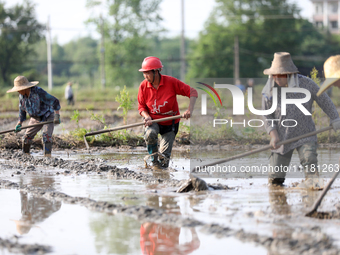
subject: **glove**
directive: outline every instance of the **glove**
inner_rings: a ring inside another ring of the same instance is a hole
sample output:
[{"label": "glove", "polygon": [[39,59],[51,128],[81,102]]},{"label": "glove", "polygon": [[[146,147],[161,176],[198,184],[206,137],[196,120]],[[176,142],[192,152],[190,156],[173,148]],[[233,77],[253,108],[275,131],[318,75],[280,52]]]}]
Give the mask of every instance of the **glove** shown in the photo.
[{"label": "glove", "polygon": [[16,133],[21,131],[21,124],[17,124],[15,128],[15,131],[14,132]]},{"label": "glove", "polygon": [[58,125],[59,124],[61,123],[60,118],[60,114],[55,114],[54,119],[54,124]]},{"label": "glove", "polygon": [[331,122],[331,126],[333,127],[334,131],[336,131],[340,129],[340,118],[338,118],[336,119]]}]

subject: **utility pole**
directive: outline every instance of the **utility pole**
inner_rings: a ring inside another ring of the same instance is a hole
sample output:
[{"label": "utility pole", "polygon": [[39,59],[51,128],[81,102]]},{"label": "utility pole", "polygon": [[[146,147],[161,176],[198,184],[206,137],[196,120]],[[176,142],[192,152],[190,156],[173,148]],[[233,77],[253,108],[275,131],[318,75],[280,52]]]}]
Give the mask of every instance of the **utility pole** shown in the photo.
[{"label": "utility pole", "polygon": [[104,35],[104,21],[102,17],[103,16],[100,16],[101,22],[101,51],[101,81],[102,89],[105,89],[106,83],[105,66],[105,52]]},{"label": "utility pole", "polygon": [[237,35],[234,40],[234,83],[236,83],[236,80],[240,78],[239,75],[239,40]]},{"label": "utility pole", "polygon": [[47,52],[47,58],[48,76],[48,90],[51,91],[53,87],[52,74],[52,63],[51,46],[51,35],[50,20],[50,16],[48,16],[48,19],[46,29],[46,34]]},{"label": "utility pole", "polygon": [[181,81],[185,81],[186,68],[185,53],[185,25],[184,20],[185,22],[184,7],[184,0],[181,0],[181,12],[182,22],[181,41],[181,55],[180,53],[181,59],[181,66],[180,77]]}]

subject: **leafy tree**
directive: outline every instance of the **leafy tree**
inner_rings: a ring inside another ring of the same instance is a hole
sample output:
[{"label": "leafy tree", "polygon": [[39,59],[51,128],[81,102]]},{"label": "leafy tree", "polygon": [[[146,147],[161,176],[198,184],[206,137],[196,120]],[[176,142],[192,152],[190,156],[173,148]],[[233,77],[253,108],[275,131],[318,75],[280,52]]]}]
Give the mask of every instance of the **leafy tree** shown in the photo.
[{"label": "leafy tree", "polygon": [[[111,86],[123,85],[132,86],[139,83],[142,76],[137,71],[140,67],[143,60],[146,56],[145,52],[150,48],[146,39],[151,37],[154,33],[160,31],[159,22],[161,19],[159,15],[159,5],[162,0],[106,0],[108,13],[104,14],[105,18],[95,17],[88,21],[97,25],[98,32],[103,27],[106,40],[105,43],[105,56],[107,83]],[[94,0],[87,0],[88,7],[93,8],[101,2]]]},{"label": "leafy tree", "polygon": [[[162,73],[175,77],[179,79],[180,78],[181,64],[180,60],[181,60],[180,52],[181,38],[179,37],[168,38],[164,37],[155,36],[149,39],[147,44],[152,47],[147,51],[146,55],[155,56],[160,58],[164,67]],[[186,38],[186,52],[189,52],[192,40]]]},{"label": "leafy tree", "polygon": [[65,57],[65,62],[70,63],[69,72],[70,75],[79,76],[83,75],[88,77],[91,84],[94,86],[94,76],[98,69],[99,64],[99,60],[97,52],[98,48],[98,41],[90,37],[84,37],[77,40],[72,41],[64,45]]},{"label": "leafy tree", "polygon": [[28,59],[28,62],[30,66],[38,71],[39,73],[48,75],[47,74],[47,46],[46,41],[44,38],[42,39],[33,45],[33,49],[35,53],[35,54],[30,55]]},{"label": "leafy tree", "polygon": [[[93,87],[94,81],[94,76],[98,69],[99,64],[97,51],[98,47],[98,42],[90,37],[84,37],[71,41],[64,45],[59,45],[56,39],[53,40],[52,47],[52,58],[54,82],[55,85],[62,85],[68,80],[84,76],[84,80],[87,80]],[[34,50],[38,53],[35,55],[30,57],[28,61],[37,72],[45,76],[41,79],[41,83],[47,83],[47,48],[46,41],[43,39],[34,45]],[[56,79],[60,77],[63,79]]]},{"label": "leafy tree", "polygon": [[53,75],[62,76],[68,76],[69,74],[69,70],[71,66],[71,64],[67,61],[65,61],[65,58],[68,57],[65,52],[65,51],[64,47],[58,44],[57,39],[58,38],[54,38],[51,46],[52,62],[53,63],[52,68]]},{"label": "leafy tree", "polygon": [[35,17],[35,6],[29,0],[25,0],[22,5],[18,4],[10,8],[6,8],[4,3],[0,2],[0,30],[1,28],[0,37],[0,69],[2,82],[5,84],[10,84],[10,74],[23,72],[28,67],[25,63],[27,60],[29,55],[34,53],[32,45],[41,39],[44,26],[38,23]]},{"label": "leafy tree", "polygon": [[327,40],[331,40],[325,34],[319,31],[310,23],[299,16],[300,10],[293,4],[286,0],[216,0],[218,5],[211,15],[193,48],[192,54],[189,57],[189,68],[188,77],[194,78],[205,77],[233,77],[234,66],[234,41],[237,36],[239,40],[240,68],[240,77],[258,77],[263,75],[263,70],[270,67],[274,52],[283,51],[290,52],[297,66],[308,66],[312,67],[316,62],[320,63],[323,59],[309,58],[315,54],[321,55],[326,57],[331,51],[328,46]]}]

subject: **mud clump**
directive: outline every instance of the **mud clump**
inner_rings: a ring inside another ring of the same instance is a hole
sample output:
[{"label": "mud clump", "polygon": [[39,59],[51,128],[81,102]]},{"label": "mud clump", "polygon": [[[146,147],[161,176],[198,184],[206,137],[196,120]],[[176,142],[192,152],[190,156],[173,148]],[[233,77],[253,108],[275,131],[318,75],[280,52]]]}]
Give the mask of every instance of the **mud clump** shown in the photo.
[{"label": "mud clump", "polygon": [[320,219],[340,219],[340,212],[338,211],[332,211],[330,212],[314,212],[313,214],[306,216],[308,217]]},{"label": "mud clump", "polygon": [[264,246],[268,250],[268,254],[312,254],[332,254],[336,255],[340,254],[337,248],[332,244],[333,240],[325,234],[320,231],[320,229],[314,228],[305,228],[296,230],[285,237],[277,237],[265,236],[253,233],[246,233],[243,229],[236,231],[226,227],[215,224],[207,224],[202,227],[204,232],[217,235],[219,237],[228,237],[233,236],[243,242],[249,242],[258,244]]},{"label": "mud clump", "polygon": [[6,249],[10,252],[12,253],[29,254],[43,254],[48,253],[52,251],[52,249],[50,246],[35,244],[21,244],[17,242],[17,239],[14,241],[8,239],[4,239],[0,238],[0,248],[2,249]]},{"label": "mud clump", "polygon": [[181,184],[180,188],[175,192],[180,193],[184,193],[192,191],[199,192],[199,191],[218,190],[225,190],[232,189],[228,187],[228,186],[220,184],[208,184],[202,179],[195,176],[191,174],[190,177],[190,179],[182,181]]}]

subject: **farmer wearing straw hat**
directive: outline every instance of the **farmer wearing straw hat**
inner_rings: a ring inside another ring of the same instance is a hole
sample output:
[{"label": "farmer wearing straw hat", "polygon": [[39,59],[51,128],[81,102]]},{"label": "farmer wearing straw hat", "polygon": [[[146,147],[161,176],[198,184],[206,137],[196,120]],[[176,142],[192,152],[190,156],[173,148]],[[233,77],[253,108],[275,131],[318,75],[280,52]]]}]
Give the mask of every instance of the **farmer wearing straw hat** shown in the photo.
[{"label": "farmer wearing straw hat", "polygon": [[328,89],[332,87],[333,86],[340,88],[340,55],[330,56],[325,62],[324,65],[324,74],[326,79],[324,83],[322,85],[318,93],[317,92],[317,96],[319,96]]},{"label": "farmer wearing straw hat", "polygon": [[[277,88],[277,109],[271,114],[264,116],[268,121],[266,121],[266,130],[270,137],[270,144],[273,148],[270,158],[270,166],[279,171],[273,171],[269,173],[269,184],[275,184],[282,185],[285,179],[286,173],[281,169],[289,169],[292,154],[295,148],[299,155],[300,163],[304,170],[306,179],[299,187],[310,189],[323,189],[322,179],[318,179],[317,160],[317,136],[310,136],[280,147],[275,146],[278,142],[299,136],[316,130],[313,120],[311,115],[306,115],[294,104],[286,104],[286,115],[281,115],[281,88],[285,87],[294,88],[303,88],[308,90],[311,94],[311,99],[302,105],[311,113],[314,100],[330,118],[333,129],[336,130],[340,129],[340,119],[337,110],[328,95],[324,94],[318,97],[317,96],[319,89],[316,83],[306,76],[300,75],[297,68],[294,64],[289,53],[285,52],[279,52],[274,54],[274,58],[271,67],[268,69],[264,70],[264,74],[269,76],[268,80],[262,91],[262,109],[267,110],[271,108],[273,100],[273,88]],[[286,93],[286,99],[300,99],[305,98],[305,93]]]},{"label": "farmer wearing straw hat", "polygon": [[[193,111],[196,100],[198,96],[197,91],[181,81],[173,77],[165,75],[161,75],[160,71],[162,70],[163,66],[159,58],[155,57],[146,57],[142,64],[142,68],[138,71],[142,72],[145,79],[140,85],[138,95],[138,109],[141,116],[144,117],[145,125],[145,131],[144,136],[149,154],[152,154],[151,160],[154,166],[168,167],[174,140],[179,128],[179,119],[171,121],[167,121],[156,123],[151,123],[151,120],[178,115],[180,114],[176,96],[181,95],[190,98],[189,108],[183,114],[186,119],[190,118]],[[161,160],[158,156],[158,134],[161,134],[160,147],[160,153],[166,157]]]},{"label": "farmer wearing straw hat", "polygon": [[37,124],[40,122],[54,120],[54,123],[47,124],[43,126],[36,126],[27,129],[23,139],[23,149],[24,153],[29,153],[34,136],[43,128],[43,138],[42,136],[44,155],[50,158],[52,149],[52,136],[54,128],[54,124],[60,124],[60,116],[59,112],[60,108],[60,104],[58,99],[51,95],[41,88],[36,86],[39,82],[35,81],[30,83],[25,76],[19,76],[14,79],[14,87],[6,92],[8,93],[15,92],[19,92],[19,120],[15,128],[15,132],[21,131],[21,125],[26,119],[26,113],[28,113],[31,118],[30,119],[29,125]]}]

